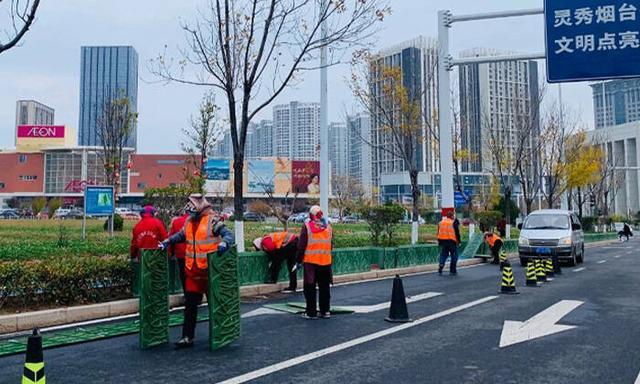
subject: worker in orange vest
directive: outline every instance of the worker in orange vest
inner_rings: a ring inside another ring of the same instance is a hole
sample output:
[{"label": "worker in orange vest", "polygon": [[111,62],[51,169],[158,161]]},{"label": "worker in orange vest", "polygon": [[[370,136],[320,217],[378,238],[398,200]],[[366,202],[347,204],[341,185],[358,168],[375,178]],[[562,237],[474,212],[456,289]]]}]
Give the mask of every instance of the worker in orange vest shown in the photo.
[{"label": "worker in orange vest", "polygon": [[448,211],[445,216],[439,224],[437,228],[437,237],[441,250],[438,273],[441,275],[448,257],[451,256],[450,267],[450,275],[457,275],[457,259],[458,261],[457,246],[461,243],[459,228],[459,221],[455,219],[454,211]]},{"label": "worker in orange vest", "polygon": [[491,232],[487,232],[484,236],[484,240],[486,241],[489,246],[491,253],[493,257],[492,264],[500,264],[501,262],[499,258],[500,251],[503,245],[502,239],[497,235]]},{"label": "worker in orange vest", "polygon": [[[310,208],[309,219],[302,228],[298,241],[297,260],[298,264],[302,263],[304,270],[304,293],[306,301],[306,308],[303,318],[307,319],[330,318],[330,286],[332,282],[332,228],[325,218],[319,205]],[[316,286],[318,287],[319,301],[319,316],[316,304]]]},{"label": "worker in orange vest", "polygon": [[269,275],[268,280],[264,282],[268,284],[273,284],[277,283],[281,267],[283,261],[286,260],[289,274],[289,286],[283,292],[288,293],[292,293],[296,291],[297,286],[296,259],[298,236],[294,234],[286,232],[278,232],[267,234],[260,238],[255,239],[253,243],[256,250],[262,251],[266,253],[269,259]]},{"label": "worker in orange vest", "polygon": [[220,255],[227,251],[234,242],[234,237],[232,233],[224,224],[213,210],[211,204],[200,193],[189,196],[189,202],[187,209],[189,216],[182,230],[160,243],[160,248],[165,249],[170,245],[186,243],[185,254],[185,304],[183,329],[181,339],[175,343],[176,348],[185,348],[192,347],[194,341],[198,307],[202,301],[203,295],[208,293],[208,262],[207,255],[216,252]]}]

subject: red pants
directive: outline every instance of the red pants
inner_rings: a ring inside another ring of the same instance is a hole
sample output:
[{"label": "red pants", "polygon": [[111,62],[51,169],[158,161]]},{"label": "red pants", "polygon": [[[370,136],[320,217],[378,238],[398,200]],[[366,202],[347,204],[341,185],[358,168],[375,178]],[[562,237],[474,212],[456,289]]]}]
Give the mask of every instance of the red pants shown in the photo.
[{"label": "red pants", "polygon": [[190,292],[204,294],[208,292],[208,269],[200,269],[193,265],[192,269],[185,268],[186,281],[185,284],[185,292]]}]

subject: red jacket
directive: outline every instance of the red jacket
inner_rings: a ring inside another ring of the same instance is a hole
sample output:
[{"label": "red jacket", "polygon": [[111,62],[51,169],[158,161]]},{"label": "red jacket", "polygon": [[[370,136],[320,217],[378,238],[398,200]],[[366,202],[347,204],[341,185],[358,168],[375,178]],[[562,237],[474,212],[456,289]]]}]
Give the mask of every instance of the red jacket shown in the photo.
[{"label": "red jacket", "polygon": [[158,243],[164,240],[168,237],[164,224],[158,219],[149,215],[143,215],[141,220],[137,223],[132,232],[132,237],[130,249],[130,254],[131,258],[140,259],[140,249],[158,249]]},{"label": "red jacket", "polygon": [[[184,227],[189,214],[187,213],[182,216],[174,218],[172,221],[169,236],[171,236],[181,231]],[[184,259],[186,250],[186,243],[182,242],[182,243],[171,244],[168,249],[169,249],[169,255],[173,255],[179,259]]]}]

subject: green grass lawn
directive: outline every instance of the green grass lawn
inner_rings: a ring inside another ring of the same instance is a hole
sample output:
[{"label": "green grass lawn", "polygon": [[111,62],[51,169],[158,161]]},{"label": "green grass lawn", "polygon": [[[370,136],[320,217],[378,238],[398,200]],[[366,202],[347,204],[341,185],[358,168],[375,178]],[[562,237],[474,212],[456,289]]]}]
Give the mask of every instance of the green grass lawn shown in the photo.
[{"label": "green grass lawn", "polygon": [[[112,238],[103,229],[104,220],[87,220],[87,240],[81,240],[81,220],[0,220],[0,260],[22,260],[37,259],[60,256],[119,256],[128,254],[131,232],[136,221],[125,221],[123,232],[116,232]],[[371,239],[367,224],[333,224],[335,248],[362,247],[371,245]],[[245,222],[245,246],[248,251],[253,249],[252,240],[269,232],[283,230],[280,224]],[[411,225],[398,225],[395,234],[394,245],[405,245],[410,243]],[[419,234],[419,243],[435,242],[435,225],[420,225]],[[300,224],[291,224],[289,231],[300,232]],[[467,238],[467,227],[462,227],[463,240]],[[233,222],[228,222],[228,226],[233,230]]]}]

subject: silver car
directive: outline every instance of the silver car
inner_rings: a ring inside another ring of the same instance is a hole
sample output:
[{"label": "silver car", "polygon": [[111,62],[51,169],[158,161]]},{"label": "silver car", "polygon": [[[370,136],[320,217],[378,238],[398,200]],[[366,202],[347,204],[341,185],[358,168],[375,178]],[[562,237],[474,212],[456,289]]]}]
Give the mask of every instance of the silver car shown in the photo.
[{"label": "silver car", "polygon": [[521,265],[526,265],[528,259],[549,256],[557,256],[559,260],[567,260],[571,266],[584,262],[584,235],[581,224],[576,214],[570,211],[550,209],[551,210],[540,210],[533,212],[526,217],[523,223],[517,226],[521,230],[518,242],[519,254]]}]

